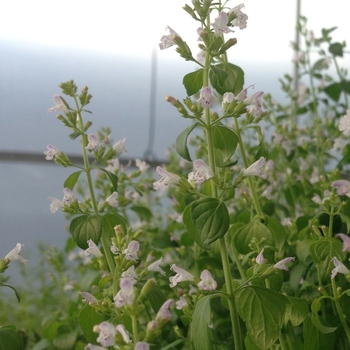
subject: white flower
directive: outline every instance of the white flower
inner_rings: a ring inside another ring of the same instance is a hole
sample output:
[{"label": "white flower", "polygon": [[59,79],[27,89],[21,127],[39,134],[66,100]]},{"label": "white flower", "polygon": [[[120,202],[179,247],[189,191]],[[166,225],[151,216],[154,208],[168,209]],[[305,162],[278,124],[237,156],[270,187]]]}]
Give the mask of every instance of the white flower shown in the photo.
[{"label": "white flower", "polygon": [[50,144],[46,146],[48,150],[43,153],[46,155],[45,159],[48,160],[53,160],[58,154],[59,156],[60,151],[54,146]]},{"label": "white flower", "polygon": [[264,157],[260,157],[260,159],[255,162],[248,167],[248,168],[243,171],[243,175],[247,177],[248,176],[259,176],[266,180],[267,176],[263,170],[263,168],[265,164],[265,159]]},{"label": "white flower", "polygon": [[343,147],[343,138],[341,137],[337,137],[339,138],[335,138],[334,141],[333,145],[332,150],[336,150],[344,148]]},{"label": "white flower", "polygon": [[291,263],[290,262],[295,260],[295,257],[288,257],[284,259],[283,259],[275,264],[273,267],[277,269],[279,269],[283,270],[288,271],[288,269],[286,265],[287,263]]},{"label": "white flower", "polygon": [[137,342],[135,345],[134,350],[149,350],[150,348],[149,349],[149,344],[145,342]]},{"label": "white flower", "polygon": [[218,17],[216,19],[215,17],[214,23],[211,23],[214,29],[214,33],[217,38],[219,36],[224,33],[234,32],[227,26],[228,22],[228,16],[226,12],[222,11],[223,12],[220,12]]},{"label": "white flower", "polygon": [[144,161],[139,160],[141,159],[136,159],[135,162],[136,166],[138,167],[140,172],[144,172],[145,171],[149,168],[149,164],[148,164]]},{"label": "white flower", "polygon": [[53,97],[53,99],[55,106],[52,107],[47,110],[48,113],[60,110],[61,111],[65,113],[68,113],[68,110],[66,106],[63,101],[59,95],[55,94]]},{"label": "white flower", "polygon": [[121,278],[120,283],[120,288],[121,288],[113,299],[116,307],[119,308],[123,306],[125,304],[129,304],[129,305],[133,304],[134,300],[134,286],[133,288],[134,282],[135,281],[129,278]]},{"label": "white flower", "polygon": [[212,171],[208,165],[202,160],[198,159],[193,162],[193,167],[195,171],[188,174],[188,178],[189,182],[193,182],[196,184],[200,184],[213,177],[214,175]]},{"label": "white flower", "polygon": [[28,261],[21,256],[19,254],[23,245],[19,243],[17,243],[15,248],[10,251],[4,258],[5,259],[7,259],[11,261],[17,260],[26,265]]},{"label": "white flower", "polygon": [[119,159],[118,158],[114,158],[114,159],[108,161],[108,166],[106,168],[107,171],[114,173],[119,169],[120,165]]},{"label": "white flower", "polygon": [[343,247],[342,251],[345,252],[350,252],[350,237],[348,235],[341,233],[337,234],[336,233],[336,237],[340,237],[343,242]]},{"label": "white flower", "polygon": [[168,26],[165,29],[169,31],[169,35],[165,35],[161,37],[161,41],[159,44],[160,49],[162,50],[170,47],[174,45],[173,36],[181,37],[173,30],[173,29]]},{"label": "white flower", "polygon": [[232,21],[232,23],[234,26],[238,26],[241,30],[245,28],[246,28],[247,24],[246,21],[247,23],[248,16],[242,12],[241,13],[241,8],[245,7],[244,6],[244,4],[240,4],[238,5],[229,11],[229,13],[235,12],[234,13],[236,14],[236,18]]},{"label": "white flower", "polygon": [[158,190],[159,188],[163,188],[171,184],[176,184],[178,183],[180,179],[177,175],[170,173],[164,169],[159,166],[157,166],[156,170],[157,174],[161,176],[161,179],[153,184],[155,190]]},{"label": "white flower", "polygon": [[134,282],[136,282],[138,275],[136,271],[135,272],[135,267],[134,265],[130,267],[129,268],[121,274],[122,278],[128,278],[132,280]]},{"label": "white flower", "polygon": [[124,326],[121,324],[120,324],[116,326],[116,330],[122,337],[124,342],[126,343],[130,343],[131,341],[130,337]]},{"label": "white flower", "polygon": [[213,278],[211,274],[208,270],[203,270],[200,276],[201,281],[197,284],[198,288],[202,290],[209,291],[215,290],[217,287],[217,283]]},{"label": "white flower", "polygon": [[331,184],[332,187],[337,189],[337,194],[341,196],[345,195],[350,198],[350,182],[346,180],[337,180]]},{"label": "white flower", "polygon": [[188,272],[181,268],[176,266],[175,264],[172,264],[170,268],[170,270],[175,272],[176,274],[175,276],[171,276],[169,279],[171,288],[175,287],[177,284],[178,283],[184,281],[192,281],[194,280],[194,276]]},{"label": "white flower", "polygon": [[113,192],[111,195],[106,198],[106,202],[111,206],[114,207],[118,207],[119,203],[117,199],[118,199],[118,194],[117,192]]},{"label": "white flower", "polygon": [[347,115],[342,116],[339,121],[338,129],[345,135],[343,136],[350,136],[350,109],[347,109],[346,114]]},{"label": "white flower", "polygon": [[161,307],[158,312],[156,316],[155,320],[161,322],[161,323],[165,323],[169,321],[172,317],[170,310],[171,305],[172,307],[173,301],[172,299],[168,299]]},{"label": "white flower", "polygon": [[62,201],[64,205],[70,205],[74,202],[75,198],[73,192],[68,188],[64,188],[63,192],[64,192],[63,200]]},{"label": "white flower", "polygon": [[89,134],[88,137],[88,144],[85,148],[86,150],[91,151],[96,151],[98,148],[98,142],[97,138],[95,134]]},{"label": "white flower", "polygon": [[346,275],[350,273],[350,272],[344,264],[339,261],[336,257],[334,257],[331,259],[335,266],[335,267],[332,271],[331,275],[331,279],[332,279],[339,273],[345,274]]},{"label": "white flower", "polygon": [[162,263],[162,258],[160,258],[160,259],[154,262],[147,267],[147,270],[150,271],[160,272],[164,277],[166,273],[165,272],[160,266],[161,261]]},{"label": "white flower", "polygon": [[315,194],[312,198],[311,200],[315,203],[321,205],[322,203],[321,197],[317,194]]},{"label": "white flower", "polygon": [[79,292],[79,294],[83,297],[82,302],[86,304],[93,303],[95,303],[99,301],[91,294],[87,292]]},{"label": "white flower", "polygon": [[54,197],[48,197],[52,202],[50,206],[50,209],[51,213],[55,213],[59,208],[64,206],[63,202],[58,199]]},{"label": "white flower", "polygon": [[188,307],[188,304],[185,298],[181,296],[179,300],[175,302],[176,309],[181,310],[183,308]]},{"label": "white flower", "polygon": [[266,262],[268,260],[266,259],[265,259],[263,255],[264,250],[263,248],[257,256],[256,258],[256,262],[259,266],[260,265]]},{"label": "white flower", "polygon": [[97,246],[92,240],[93,239],[90,239],[86,242],[88,243],[88,247],[85,251],[84,249],[84,255],[88,255],[91,254],[98,258],[102,256],[102,254],[98,247]]},{"label": "white flower", "polygon": [[120,140],[113,145],[113,148],[119,156],[121,154],[123,153],[127,153],[127,151],[124,145],[124,144],[126,140],[126,138],[124,138]]},{"label": "white flower", "polygon": [[211,108],[215,103],[217,99],[216,98],[212,93],[210,88],[209,87],[205,87],[201,90],[199,100],[198,98],[197,102],[201,103],[202,107],[205,108]]},{"label": "white flower", "polygon": [[105,347],[112,346],[114,345],[116,333],[116,329],[114,325],[108,322],[102,322],[101,324],[94,326],[93,330],[99,333],[97,340],[101,345]]},{"label": "white flower", "polygon": [[122,253],[126,255],[125,256],[126,260],[137,260],[138,258],[137,253],[139,249],[140,246],[138,241],[132,240],[128,245],[127,249],[123,250]]}]

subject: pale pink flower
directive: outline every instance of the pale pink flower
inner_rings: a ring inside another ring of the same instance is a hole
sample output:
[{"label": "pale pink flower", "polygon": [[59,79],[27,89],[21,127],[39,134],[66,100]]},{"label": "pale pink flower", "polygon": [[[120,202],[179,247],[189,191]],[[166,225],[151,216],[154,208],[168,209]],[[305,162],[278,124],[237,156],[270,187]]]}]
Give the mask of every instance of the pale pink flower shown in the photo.
[{"label": "pale pink flower", "polygon": [[214,105],[217,100],[215,96],[212,93],[211,89],[209,87],[205,87],[201,90],[199,100],[198,98],[197,102],[201,103],[201,104],[203,108],[210,108]]},{"label": "pale pink flower", "polygon": [[161,261],[162,263],[162,258],[160,258],[160,259],[154,262],[147,267],[148,272],[149,271],[153,271],[158,272],[162,274],[164,276],[166,275],[165,271],[160,267]]},{"label": "pale pink flower", "polygon": [[218,17],[216,19],[215,17],[214,23],[211,23],[214,29],[214,33],[216,37],[218,37],[222,34],[232,32],[234,32],[227,26],[228,22],[228,16],[226,12],[222,11],[223,12],[220,12]]},{"label": "pale pink flower", "polygon": [[160,49],[162,50],[170,47],[174,45],[173,36],[181,37],[173,30],[173,29],[168,26],[165,29],[169,31],[169,35],[165,35],[161,37],[161,41],[159,44]]},{"label": "pale pink flower", "polygon": [[134,280],[133,280],[129,278],[121,278],[120,283],[120,289],[116,295],[113,299],[116,307],[119,308],[127,304],[131,305],[134,301]]},{"label": "pale pink flower", "polygon": [[156,316],[155,321],[162,322],[160,323],[165,323],[169,321],[172,317],[171,310],[170,312],[170,308],[173,304],[173,300],[172,299],[168,299],[161,307],[158,312]]},{"label": "pale pink flower", "polygon": [[194,280],[194,276],[188,272],[181,268],[176,266],[175,264],[172,264],[170,268],[170,270],[175,272],[177,274],[174,276],[169,277],[170,285],[171,288],[175,287],[179,282],[186,281],[192,281]]},{"label": "pale pink flower", "polygon": [[51,213],[55,213],[58,209],[64,206],[63,202],[58,199],[54,197],[48,197],[52,202],[50,206],[50,209]]},{"label": "pale pink flower", "polygon": [[68,188],[64,188],[63,190],[64,194],[63,199],[62,201],[64,205],[71,205],[75,200],[75,198],[73,192]]},{"label": "pale pink flower", "polygon": [[94,243],[92,239],[90,239],[86,242],[88,243],[88,248],[84,250],[84,255],[89,255],[91,254],[98,258],[102,256],[102,254],[100,250],[96,244]]},{"label": "pale pink flower", "polygon": [[180,310],[184,308],[189,306],[185,298],[181,296],[179,300],[177,302],[176,300],[175,306],[176,304],[176,309]]},{"label": "pale pink flower", "polygon": [[188,174],[188,179],[190,182],[194,182],[196,184],[200,184],[206,181],[214,176],[213,172],[212,171],[208,165],[202,160],[198,159],[193,162],[193,167],[195,171]]},{"label": "pale pink flower", "polygon": [[346,114],[339,119],[339,123],[338,128],[344,135],[345,136],[350,136],[350,109],[347,109]]},{"label": "pale pink flower", "polygon": [[25,265],[27,264],[28,260],[25,259],[21,256],[19,254],[23,245],[19,243],[17,243],[15,248],[14,248],[3,258],[6,259],[7,259],[11,261],[17,260],[24,264]]},{"label": "pale pink flower", "polygon": [[47,112],[51,112],[58,111],[58,110],[64,112],[64,113],[68,113],[68,110],[66,106],[63,101],[59,95],[55,94],[53,97],[53,99],[55,106],[52,107],[47,110]]},{"label": "pale pink flower", "polygon": [[343,243],[343,247],[342,251],[345,252],[350,252],[350,237],[348,235],[341,233],[337,234],[336,233],[336,237],[340,237]]},{"label": "pale pink flower", "polygon": [[350,182],[346,180],[337,180],[331,184],[332,187],[337,189],[337,194],[341,196],[345,195],[350,198]]},{"label": "pale pink flower", "polygon": [[50,144],[46,146],[48,150],[43,153],[46,155],[45,159],[48,160],[53,160],[56,156],[60,154],[60,151],[54,146]]},{"label": "pale pink flower", "polygon": [[129,268],[121,274],[122,278],[128,278],[132,280],[135,283],[138,277],[138,275],[136,271],[135,272],[135,267],[134,265],[130,267]]},{"label": "pale pink flower", "polygon": [[334,257],[331,259],[335,266],[335,267],[332,271],[331,275],[331,279],[332,279],[339,273],[343,274],[348,275],[350,272],[346,266],[342,263],[335,257]]},{"label": "pale pink flower", "polygon": [[113,192],[111,195],[106,198],[106,202],[111,206],[114,207],[118,207],[119,203],[117,199],[118,199],[118,194],[117,192]]},{"label": "pale pink flower", "polygon": [[79,294],[83,297],[82,302],[86,304],[93,303],[95,303],[99,301],[91,294],[87,292],[79,292]]},{"label": "pale pink flower", "polygon": [[125,254],[125,259],[128,260],[137,260],[138,258],[137,252],[138,252],[140,245],[138,241],[134,240],[132,240],[128,245],[127,249],[123,250],[122,253]]},{"label": "pale pink flower", "polygon": [[95,134],[89,134],[88,137],[88,144],[85,148],[86,150],[91,151],[96,151],[98,148],[98,140]]},{"label": "pale pink flower", "polygon": [[290,262],[295,260],[295,257],[288,257],[284,259],[283,259],[275,264],[273,267],[276,269],[280,269],[283,270],[288,271],[288,267],[286,265],[287,263],[291,263]]},{"label": "pale pink flower", "polygon": [[208,270],[203,270],[201,273],[200,277],[201,281],[197,284],[198,288],[202,290],[209,291],[215,290],[217,287],[217,283],[213,278],[211,274]]},{"label": "pale pink flower", "polygon": [[241,30],[246,28],[248,16],[241,11],[241,7],[242,9],[244,6],[243,2],[229,11],[229,13],[235,12],[234,13],[236,14],[236,18],[232,21],[232,23],[234,26],[238,26]]},{"label": "pale pink flower", "polygon": [[97,331],[99,334],[97,340],[101,345],[105,347],[112,346],[114,345],[116,333],[116,329],[114,325],[108,322],[103,322],[98,325],[94,326],[94,331]]},{"label": "pale pink flower", "polygon": [[260,157],[260,159],[255,162],[248,167],[248,168],[243,171],[243,175],[247,177],[250,176],[259,176],[266,180],[267,176],[263,169],[265,164],[265,159],[264,157]]},{"label": "pale pink flower", "polygon": [[149,350],[150,348],[149,349],[149,344],[145,342],[137,342],[135,345],[134,350]]},{"label": "pale pink flower", "polygon": [[144,172],[149,168],[149,164],[148,164],[144,161],[139,160],[141,159],[136,159],[135,162],[135,164],[138,168],[140,172]]},{"label": "pale pink flower", "polygon": [[179,176],[178,176],[167,171],[159,166],[157,166],[156,170],[157,174],[161,176],[161,179],[154,183],[153,184],[155,190],[158,190],[159,188],[163,188],[171,184],[176,184],[178,183],[180,179]]},{"label": "pale pink flower", "polygon": [[257,256],[256,258],[256,262],[259,266],[260,265],[266,262],[268,260],[266,259],[265,259],[263,255],[264,250],[263,248]]},{"label": "pale pink flower", "polygon": [[131,341],[129,333],[126,331],[125,327],[121,324],[120,324],[116,326],[116,330],[122,337],[124,342],[126,343],[130,343]]}]

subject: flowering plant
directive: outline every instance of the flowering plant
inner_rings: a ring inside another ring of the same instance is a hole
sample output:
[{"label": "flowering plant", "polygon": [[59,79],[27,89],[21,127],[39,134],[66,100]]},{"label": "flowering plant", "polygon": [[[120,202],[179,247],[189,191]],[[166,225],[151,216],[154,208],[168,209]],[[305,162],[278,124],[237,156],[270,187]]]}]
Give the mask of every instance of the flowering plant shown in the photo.
[{"label": "flowering plant", "polygon": [[[85,275],[89,273],[89,283],[78,283],[70,288],[80,292],[81,300],[76,309],[77,332],[62,326],[54,341],[43,336],[50,346],[58,346],[57,338],[64,339],[66,348],[105,349],[192,349],[199,350],[222,349],[331,349],[347,349],[350,341],[349,316],[350,277],[348,255],[350,248],[350,183],[346,177],[350,156],[350,147],[346,140],[350,133],[349,84],[345,71],[339,67],[338,60],[344,53],[345,43],[333,43],[330,34],[334,29],[323,30],[320,39],[307,29],[305,18],[301,18],[299,28],[306,48],[294,46],[299,54],[294,63],[300,71],[298,78],[307,77],[309,86],[302,84],[296,90],[290,75],[281,80],[283,90],[291,101],[285,105],[277,104],[271,96],[260,91],[252,93],[253,85],[245,87],[243,70],[228,61],[228,51],[237,44],[233,31],[246,29],[248,17],[243,11],[243,4],[231,8],[211,0],[194,0],[183,8],[198,24],[199,54],[194,57],[191,49],[177,32],[167,26],[169,34],[162,36],[159,45],[161,50],[174,47],[181,57],[198,65],[198,69],[185,75],[183,82],[188,97],[182,100],[166,95],[166,101],[191,123],[179,134],[167,165],[158,165],[154,173],[147,162],[140,160],[122,167],[119,156],[126,152],[126,139],[113,143],[110,130],[88,133],[93,123],[85,120],[87,106],[92,98],[86,86],[79,92],[74,80],[60,84],[62,95],[54,95],[54,106],[47,111],[58,113],[57,118],[71,130],[70,139],[80,139],[83,164],[74,164],[65,153],[52,145],[47,145],[46,159],[76,170],[64,182],[62,200],[50,196],[52,214],[61,208],[71,219],[69,227],[70,239],[66,252],[72,254],[77,246],[83,254],[79,257]],[[337,69],[339,83],[326,72],[332,61]],[[313,52],[316,47],[321,58],[313,64]],[[173,205],[166,210],[167,197]]]}]

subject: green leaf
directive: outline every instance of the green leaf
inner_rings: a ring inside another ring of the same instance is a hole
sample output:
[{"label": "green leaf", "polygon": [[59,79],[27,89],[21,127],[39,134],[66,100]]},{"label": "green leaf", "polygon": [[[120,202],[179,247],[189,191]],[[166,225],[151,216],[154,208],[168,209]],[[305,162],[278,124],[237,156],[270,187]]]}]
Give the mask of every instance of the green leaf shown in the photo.
[{"label": "green leaf", "polygon": [[211,322],[211,310],[210,299],[214,296],[208,295],[201,298],[196,304],[193,314],[192,318],[191,337],[193,340],[195,350],[211,350],[212,348],[211,344],[212,340],[212,335],[211,330],[209,326]]},{"label": "green leaf", "polygon": [[53,341],[53,345],[55,346],[55,349],[60,350],[72,349],[75,344],[77,339],[78,333],[75,329],[74,331],[73,331],[66,333],[58,334]]},{"label": "green leaf", "polygon": [[[207,246],[225,235],[229,227],[229,214],[225,204],[217,199],[208,197],[196,200],[189,204],[190,208],[190,219],[186,215],[186,220],[192,221],[198,234],[193,237],[194,240],[202,246]],[[191,226],[187,226],[188,222],[184,222],[190,234]]]},{"label": "green leaf", "polygon": [[189,126],[179,134],[176,140],[175,147],[176,150],[179,155],[183,158],[189,161],[191,161],[191,157],[188,150],[187,143],[188,138],[190,134],[199,124],[200,123],[195,123]]},{"label": "green leaf", "polygon": [[169,344],[164,347],[163,347],[159,350],[166,350],[175,349],[176,346],[180,344],[184,341],[183,339],[179,339]]},{"label": "green leaf", "polygon": [[328,49],[330,53],[334,55],[334,56],[343,57],[343,45],[339,43],[334,43],[330,45]]},{"label": "green leaf", "polygon": [[312,322],[311,317],[307,316],[303,324],[303,329],[304,345],[304,349],[311,350],[319,350],[319,333],[317,329]]},{"label": "green leaf", "polygon": [[324,88],[324,92],[333,100],[336,102],[339,100],[342,90],[340,83],[334,83]]},{"label": "green leaf", "polygon": [[70,188],[68,189],[73,190],[74,187],[77,182],[82,171],[79,171],[72,173],[66,180],[64,183],[64,187],[66,188]]},{"label": "green leaf", "polygon": [[278,249],[278,252],[281,252],[286,241],[287,237],[285,230],[285,228],[281,225],[280,221],[279,221],[272,217],[265,217],[267,229],[268,228],[269,229],[273,237],[274,244],[277,249]]},{"label": "green leaf", "polygon": [[273,236],[270,230],[261,222],[257,218],[251,222],[245,225],[241,228],[235,233],[233,231],[233,242],[237,250],[242,254],[248,254],[251,250],[249,246],[253,238],[255,238],[259,241],[263,240],[265,245],[273,245]]},{"label": "green leaf", "polygon": [[243,70],[239,67],[233,64],[229,63],[222,63],[215,66],[217,68],[227,73],[227,78],[225,79],[223,84],[219,84],[222,82],[222,79],[219,79],[217,74],[215,74],[213,69],[209,70],[209,75],[210,81],[212,85],[218,93],[222,95],[226,92],[231,92],[236,95],[242,91],[244,83],[244,74]]},{"label": "green leaf", "polygon": [[215,159],[218,167],[222,167],[228,162],[235,151],[238,143],[238,137],[236,133],[227,127],[222,125],[217,125],[212,128],[213,136],[213,142],[215,150]]},{"label": "green leaf", "polygon": [[141,221],[150,222],[153,216],[152,212],[150,209],[143,206],[137,206],[135,205],[130,208],[130,209],[136,213]]},{"label": "green leaf", "polygon": [[102,220],[100,215],[94,214],[92,215],[83,215],[73,219],[70,225],[69,230],[73,240],[81,249],[88,249],[88,244],[87,242],[90,238],[96,244],[98,244],[101,235],[102,227]]},{"label": "green leaf", "polygon": [[109,179],[110,180],[113,187],[113,190],[116,191],[118,190],[118,176],[117,176],[114,174],[110,172],[105,169],[100,167],[101,168],[97,168],[100,170],[106,173]]},{"label": "green leaf", "polygon": [[190,96],[196,93],[202,88],[203,84],[203,70],[202,68],[194,72],[189,73],[183,77],[183,84],[186,90],[188,96]]},{"label": "green leaf", "polygon": [[158,284],[154,284],[150,290],[147,294],[147,298],[154,312],[157,313],[161,307],[167,299],[162,290],[159,286]]},{"label": "green leaf", "polygon": [[109,237],[111,238],[115,237],[115,234],[114,227],[120,224],[124,232],[126,232],[126,224],[125,219],[121,216],[117,214],[106,214],[102,216],[102,233],[105,237]]},{"label": "green leaf", "polygon": [[83,309],[80,312],[78,317],[78,321],[81,328],[86,338],[88,344],[89,343],[96,344],[96,340],[98,336],[99,335],[94,332],[93,331],[93,327],[98,324],[108,319],[106,317],[99,313],[97,313],[95,309],[88,305],[85,305]]},{"label": "green leaf", "polygon": [[342,90],[343,91],[347,93],[348,94],[350,94],[350,81],[344,80],[343,79],[340,83]]},{"label": "green leaf", "polygon": [[74,132],[76,133],[72,133],[68,135],[72,140],[76,140],[75,139],[83,134],[82,132]]},{"label": "green leaf", "polygon": [[268,349],[275,343],[279,336],[283,324],[286,308],[287,299],[281,294],[269,289],[257,286],[248,286],[240,290],[236,295],[237,305],[238,311],[241,317],[245,322],[247,329],[255,343],[262,350]]},{"label": "green leaf", "polygon": [[212,71],[212,72],[215,76],[220,86],[223,86],[228,76],[228,72],[227,74],[222,68],[221,70],[218,66],[212,65],[210,67]]},{"label": "green leaf", "polygon": [[310,252],[314,261],[318,264],[320,268],[320,272],[322,280],[329,280],[331,273],[332,269],[335,267],[331,259],[336,256],[339,260],[343,260],[344,254],[342,251],[342,244],[340,240],[335,238],[322,238],[310,245]]},{"label": "green leaf", "polygon": [[14,330],[12,326],[4,326],[0,328],[0,350],[23,350],[24,348],[23,340],[20,334],[15,330]]},{"label": "green leaf", "polygon": [[308,302],[304,299],[299,299],[294,297],[288,296],[286,296],[289,302],[287,305],[287,316],[292,325],[295,327],[299,325],[303,322],[306,317],[308,313]]}]

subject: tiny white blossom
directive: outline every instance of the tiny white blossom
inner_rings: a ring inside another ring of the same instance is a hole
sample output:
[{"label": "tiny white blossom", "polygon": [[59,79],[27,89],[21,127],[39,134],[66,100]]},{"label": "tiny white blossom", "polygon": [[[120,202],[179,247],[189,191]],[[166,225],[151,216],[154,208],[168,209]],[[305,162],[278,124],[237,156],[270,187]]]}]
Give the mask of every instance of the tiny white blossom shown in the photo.
[{"label": "tiny white blossom", "polygon": [[87,292],[79,292],[79,294],[83,297],[82,302],[86,304],[93,303],[95,303],[99,301],[91,294]]},{"label": "tiny white blossom", "polygon": [[117,155],[119,155],[123,153],[127,153],[127,151],[124,145],[124,144],[126,140],[126,138],[124,138],[120,140],[113,145],[113,149],[116,151]]},{"label": "tiny white blossom", "polygon": [[28,261],[21,256],[19,254],[23,245],[19,243],[17,243],[15,248],[14,248],[3,258],[6,259],[7,259],[11,261],[17,260],[26,265]]},{"label": "tiny white blossom", "polygon": [[144,172],[145,171],[149,168],[149,164],[148,164],[144,161],[139,160],[141,159],[137,159],[136,158],[135,163],[138,168],[140,172]]},{"label": "tiny white blossom", "polygon": [[108,166],[106,168],[107,171],[114,173],[120,168],[120,163],[118,158],[113,158],[115,159],[110,160],[107,162]]},{"label": "tiny white blossom", "polygon": [[134,300],[134,280],[133,280],[129,278],[121,278],[120,283],[120,289],[116,295],[113,299],[116,307],[119,308],[126,304],[130,304],[129,305],[133,304]]},{"label": "tiny white blossom", "polygon": [[170,47],[174,45],[173,36],[181,37],[173,30],[173,29],[168,26],[165,29],[169,31],[169,35],[165,35],[161,37],[161,41],[159,44],[160,49],[162,50]]},{"label": "tiny white blossom", "polygon": [[346,114],[347,115],[342,116],[339,121],[338,129],[345,135],[343,136],[350,136],[350,109],[347,109]]},{"label": "tiny white blossom", "polygon": [[149,271],[152,271],[159,272],[164,276],[166,275],[165,271],[160,267],[161,261],[162,263],[162,258],[160,258],[160,259],[154,262],[147,267],[148,272]]},{"label": "tiny white blossom", "polygon": [[156,171],[161,177],[161,179],[154,183],[153,184],[155,190],[157,190],[161,188],[163,188],[171,184],[176,184],[179,182],[180,178],[176,175],[169,172],[159,166],[157,166]]},{"label": "tiny white blossom", "polygon": [[283,270],[288,271],[288,269],[286,265],[287,263],[291,263],[290,262],[295,260],[295,257],[288,257],[284,259],[283,259],[275,264],[273,267],[277,269],[279,269]]},{"label": "tiny white blossom", "polygon": [[171,310],[170,312],[170,308],[173,304],[173,300],[172,299],[168,299],[161,307],[158,312],[155,319],[157,321],[164,323],[168,322],[172,317]]},{"label": "tiny white blossom", "polygon": [[121,324],[120,324],[116,326],[116,330],[122,337],[124,342],[126,343],[130,343],[131,341],[129,333],[126,331],[125,327]]},{"label": "tiny white blossom", "polygon": [[216,19],[215,17],[214,23],[211,23],[214,29],[214,33],[216,37],[220,36],[220,35],[225,33],[234,32],[227,26],[228,22],[228,16],[226,12],[222,11],[223,12],[220,12],[218,17]]},{"label": "tiny white blossom", "polygon": [[248,176],[259,176],[266,180],[267,176],[263,169],[263,168],[265,164],[265,159],[264,157],[260,157],[260,159],[255,162],[248,167],[248,168],[243,171],[243,175],[247,177]]},{"label": "tiny white blossom", "polygon": [[332,279],[339,273],[343,274],[348,275],[350,272],[346,266],[335,257],[334,257],[331,259],[335,266],[331,273],[331,279]]},{"label": "tiny white blossom", "polygon": [[176,266],[175,264],[172,264],[170,268],[170,270],[175,272],[177,274],[174,276],[169,277],[170,285],[171,288],[175,287],[179,282],[186,281],[192,281],[194,280],[194,276],[188,272],[181,268]]},{"label": "tiny white blossom", "polygon": [[85,148],[86,150],[91,151],[96,151],[98,148],[98,142],[97,138],[95,134],[89,134],[88,137],[88,144]]},{"label": "tiny white blossom", "polygon": [[239,27],[241,30],[246,28],[248,16],[241,11],[241,8],[245,7],[243,3],[238,5],[229,11],[229,13],[230,13],[234,12],[236,15],[236,17],[232,22],[233,25]]},{"label": "tiny white blossom", "polygon": [[185,298],[181,296],[179,300],[175,302],[176,309],[180,310],[186,307],[188,307],[188,304]]},{"label": "tiny white blossom", "polygon": [[102,322],[102,323],[96,326],[94,326],[94,331],[97,331],[99,334],[97,341],[99,343],[103,346],[105,347],[112,346],[114,345],[116,333],[116,329],[114,325],[108,322]]},{"label": "tiny white blossom", "polygon": [[202,290],[209,291],[215,290],[217,287],[217,283],[213,278],[211,274],[208,270],[203,270],[201,273],[200,277],[201,281],[197,284],[198,288]]},{"label": "tiny white blossom", "polygon": [[73,203],[75,199],[73,192],[68,188],[64,188],[63,192],[64,192],[63,200],[62,201],[64,205],[69,205]]},{"label": "tiny white blossom", "polygon": [[127,249],[123,250],[122,253],[126,255],[125,256],[126,260],[137,260],[138,258],[137,252],[138,252],[140,246],[138,241],[134,240],[132,240],[128,245]]},{"label": "tiny white blossom", "polygon": [[117,199],[118,199],[118,194],[117,192],[113,192],[111,195],[106,198],[106,202],[111,206],[114,207],[118,207],[119,203]]},{"label": "tiny white blossom", "polygon": [[197,184],[200,184],[213,177],[214,175],[212,171],[208,165],[202,160],[198,159],[193,162],[193,167],[195,171],[188,174],[188,178],[189,182],[193,182]]},{"label": "tiny white blossom", "polygon": [[350,182],[346,180],[338,180],[334,182],[333,182],[331,186],[337,189],[337,194],[341,196],[345,195],[350,198]]},{"label": "tiny white blossom", "polygon": [[47,112],[61,111],[65,113],[68,113],[68,110],[66,106],[63,101],[59,95],[55,94],[53,97],[53,99],[55,106],[52,107],[47,110]]},{"label": "tiny white blossom", "polygon": [[135,267],[134,265],[130,267],[129,268],[121,274],[122,278],[128,278],[132,280],[134,282],[136,282],[138,275],[136,271],[135,272]]},{"label": "tiny white blossom", "polygon": [[100,250],[97,246],[92,240],[93,239],[89,239],[87,242],[88,244],[88,248],[84,250],[84,254],[87,255],[91,254],[98,258],[102,256],[102,254]]},{"label": "tiny white blossom", "polygon": [[209,87],[205,87],[201,90],[199,100],[198,98],[197,102],[201,103],[202,107],[205,108],[209,108],[213,107],[213,106],[217,100],[215,96],[212,93],[211,89]]},{"label": "tiny white blossom", "polygon": [[134,350],[149,350],[150,348],[149,349],[149,344],[145,342],[137,342],[135,345]]},{"label": "tiny white blossom", "polygon": [[60,151],[54,146],[50,144],[46,146],[48,150],[43,153],[46,155],[45,159],[47,160],[51,160],[55,159],[56,156],[60,154]]},{"label": "tiny white blossom", "polygon": [[63,202],[58,199],[54,197],[48,197],[52,202],[50,206],[50,209],[51,213],[55,213],[58,209],[64,206]]},{"label": "tiny white blossom", "polygon": [[348,235],[341,233],[337,234],[336,233],[336,237],[340,237],[343,243],[343,247],[342,251],[345,252],[350,252],[350,237]]},{"label": "tiny white blossom", "polygon": [[264,250],[263,248],[257,256],[256,258],[256,262],[259,266],[260,265],[266,262],[268,260],[266,259],[265,259],[263,255]]}]

